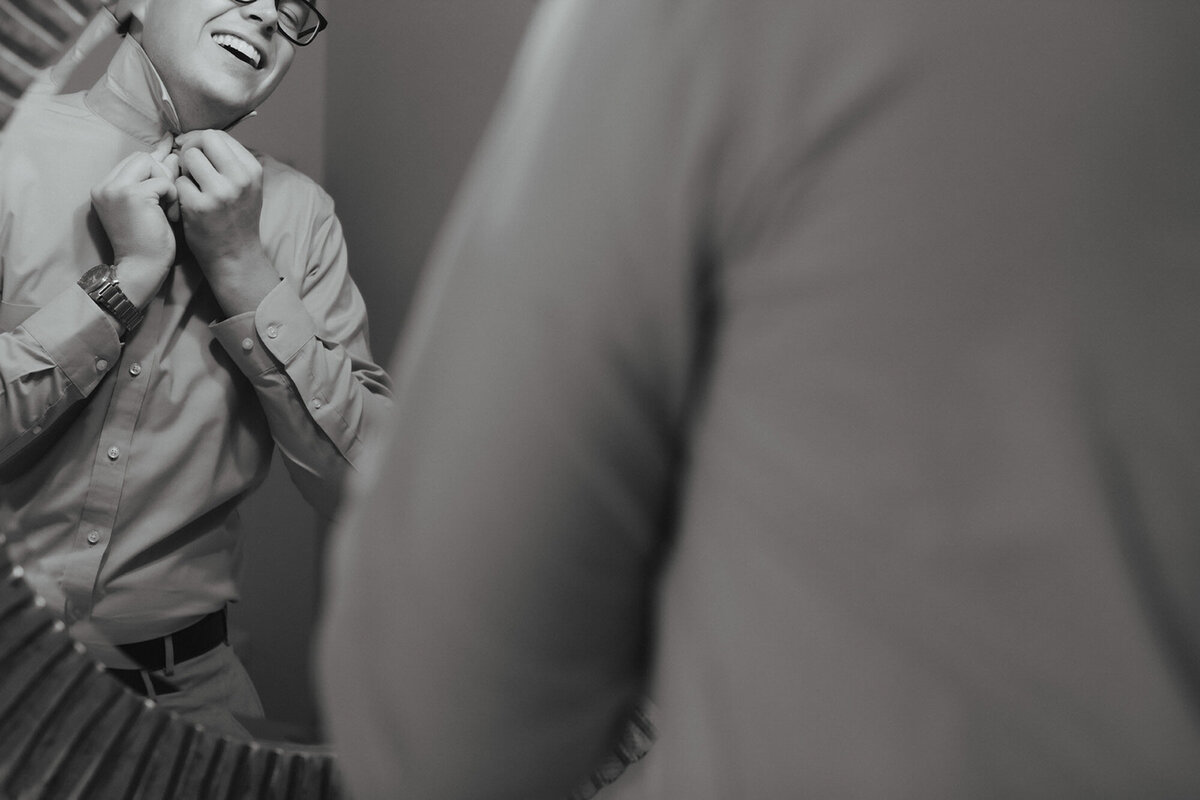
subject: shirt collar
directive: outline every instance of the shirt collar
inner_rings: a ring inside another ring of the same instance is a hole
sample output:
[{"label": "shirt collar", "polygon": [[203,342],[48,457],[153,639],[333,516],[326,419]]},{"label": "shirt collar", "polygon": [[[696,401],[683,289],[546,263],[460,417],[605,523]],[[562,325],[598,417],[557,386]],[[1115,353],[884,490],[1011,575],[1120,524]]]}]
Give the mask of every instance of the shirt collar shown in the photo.
[{"label": "shirt collar", "polygon": [[[175,106],[157,70],[141,46],[131,37],[125,36],[114,55],[104,76],[86,93],[85,102],[96,113],[121,130],[150,146],[160,145],[166,139],[172,139],[183,131]],[[228,131],[244,120],[257,115],[257,110],[252,110],[224,128]]]},{"label": "shirt collar", "polygon": [[150,146],[158,145],[165,137],[173,137],[182,131],[176,109],[159,74],[141,46],[131,36],[125,36],[103,76],[86,94],[85,101],[94,112],[121,130]]}]

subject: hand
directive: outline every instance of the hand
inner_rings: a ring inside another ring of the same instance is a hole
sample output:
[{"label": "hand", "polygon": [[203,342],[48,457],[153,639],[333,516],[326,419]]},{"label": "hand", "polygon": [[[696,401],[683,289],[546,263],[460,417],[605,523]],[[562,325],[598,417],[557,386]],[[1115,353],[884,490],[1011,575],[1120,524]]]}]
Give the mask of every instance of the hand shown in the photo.
[{"label": "hand", "polygon": [[221,266],[223,262],[240,260],[247,253],[262,249],[259,226],[262,206],[262,167],[256,158],[229,134],[216,130],[202,130],[182,134],[177,137],[181,174],[177,181],[185,239],[190,250],[204,268]]},{"label": "hand", "polygon": [[112,246],[119,279],[127,296],[140,307],[144,307],[155,293],[175,260],[176,238],[163,207],[174,203],[177,197],[178,157],[170,155],[160,162],[147,153],[137,152],[122,160],[91,192],[92,203]]},{"label": "hand", "polygon": [[267,256],[260,237],[260,221],[262,206],[263,169],[257,158],[226,132],[215,130],[199,130],[181,134],[176,139],[179,150],[180,176],[176,181],[184,238],[226,313],[235,314],[250,310],[278,283],[279,278]]}]

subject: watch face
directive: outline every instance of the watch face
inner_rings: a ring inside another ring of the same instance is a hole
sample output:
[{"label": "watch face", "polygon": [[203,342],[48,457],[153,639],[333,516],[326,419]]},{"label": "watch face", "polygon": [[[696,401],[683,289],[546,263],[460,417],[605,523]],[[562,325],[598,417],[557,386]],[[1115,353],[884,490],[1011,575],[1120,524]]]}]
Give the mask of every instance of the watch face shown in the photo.
[{"label": "watch face", "polygon": [[107,280],[111,280],[112,275],[115,271],[113,267],[109,265],[102,264],[91,268],[84,273],[78,281],[78,285],[86,292],[90,291],[98,287]]}]

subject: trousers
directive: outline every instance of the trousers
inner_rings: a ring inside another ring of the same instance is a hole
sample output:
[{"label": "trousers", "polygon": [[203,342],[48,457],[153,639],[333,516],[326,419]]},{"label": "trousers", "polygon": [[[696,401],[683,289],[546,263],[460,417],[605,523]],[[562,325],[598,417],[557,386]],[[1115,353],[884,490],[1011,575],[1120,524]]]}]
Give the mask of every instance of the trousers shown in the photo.
[{"label": "trousers", "polygon": [[161,670],[140,670],[143,693],[163,709],[175,712],[186,721],[203,725],[207,730],[244,740],[253,738],[238,717],[262,718],[264,713],[260,698],[243,664],[229,645],[223,643],[202,654]]}]

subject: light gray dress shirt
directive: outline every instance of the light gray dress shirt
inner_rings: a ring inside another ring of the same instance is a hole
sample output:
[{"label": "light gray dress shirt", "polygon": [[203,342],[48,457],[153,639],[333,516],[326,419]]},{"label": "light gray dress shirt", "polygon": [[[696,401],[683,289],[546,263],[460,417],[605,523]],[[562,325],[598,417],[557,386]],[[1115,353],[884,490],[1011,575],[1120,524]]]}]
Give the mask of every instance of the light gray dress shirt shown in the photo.
[{"label": "light gray dress shirt", "polygon": [[359,461],[365,441],[390,404],[390,383],[368,351],[365,306],[347,270],[346,247],[331,198],[306,176],[264,156],[262,239],[281,280],[254,312],[226,319],[185,245],[139,328],[122,344],[115,324],[75,283],[84,270],[113,256],[91,205],[90,192],[123,157],[140,150],[166,156],[179,129],[172,103],[147,56],[132,39],[125,39],[102,80],[86,93],[30,98],[5,130],[0,156],[0,532],[37,554],[25,566],[35,587],[97,654],[120,658],[104,645],[149,639],[181,628],[239,596],[234,581],[242,537],[237,507],[263,480],[276,449],[305,495],[321,513],[332,514],[343,477]]},{"label": "light gray dress shirt", "polygon": [[642,690],[654,699],[658,740],[643,763],[602,793],[603,798],[1187,798],[1200,792],[1200,4],[1151,0],[1049,0],[1011,4],[938,0],[551,0],[541,8],[501,108],[435,253],[401,357],[395,434],[365,504],[340,532],[322,648],[326,710],[360,798],[556,798],[601,755]]}]

